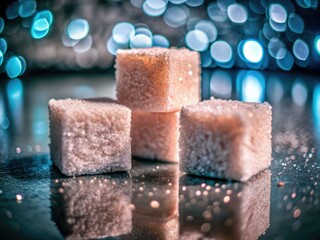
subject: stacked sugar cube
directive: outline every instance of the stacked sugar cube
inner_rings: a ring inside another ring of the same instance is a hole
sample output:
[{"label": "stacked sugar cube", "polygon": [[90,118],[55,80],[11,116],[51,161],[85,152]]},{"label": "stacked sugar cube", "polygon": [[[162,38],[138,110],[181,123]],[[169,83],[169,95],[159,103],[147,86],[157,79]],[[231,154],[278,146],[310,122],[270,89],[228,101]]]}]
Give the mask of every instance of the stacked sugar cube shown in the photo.
[{"label": "stacked sugar cube", "polygon": [[179,126],[179,116],[181,107],[185,105],[198,103],[200,100],[200,59],[198,53],[184,49],[177,49],[154,48],[150,49],[118,50],[117,54],[116,65],[117,98],[120,103],[128,107],[132,110],[132,126],[131,130],[132,144],[132,155],[141,158],[158,160],[168,162],[178,162],[179,157],[178,150]]},{"label": "stacked sugar cube", "polygon": [[246,181],[257,173],[270,166],[271,160],[271,106],[267,103],[242,103],[237,101],[211,100],[199,103],[200,99],[200,59],[198,53],[184,49],[178,49],[150,48],[152,49],[118,50],[116,64],[117,102],[108,98],[82,99],[50,100],[49,105],[50,131],[51,143],[51,155],[56,166],[66,175],[70,176],[120,171],[127,171],[131,169],[131,155],[142,158],[170,162],[180,162],[180,170],[189,174],[210,177]]}]

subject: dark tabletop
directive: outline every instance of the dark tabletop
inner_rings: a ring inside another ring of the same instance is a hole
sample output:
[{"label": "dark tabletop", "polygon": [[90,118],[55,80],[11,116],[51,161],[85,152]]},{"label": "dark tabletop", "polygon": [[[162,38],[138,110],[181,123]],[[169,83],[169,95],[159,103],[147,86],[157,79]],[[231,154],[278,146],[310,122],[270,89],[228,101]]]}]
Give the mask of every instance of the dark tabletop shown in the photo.
[{"label": "dark tabletop", "polygon": [[131,172],[69,178],[62,175],[52,164],[49,153],[48,122],[47,103],[50,98],[114,96],[115,83],[112,75],[72,75],[42,76],[0,81],[0,239],[82,239],[95,238],[118,239],[270,239],[320,239],[320,81],[317,77],[293,73],[271,73],[252,71],[203,71],[202,95],[205,100],[211,96],[249,101],[267,101],[273,106],[272,163],[270,169],[259,174],[246,183],[242,183],[188,176],[178,171],[178,165],[138,160],[134,160]]}]

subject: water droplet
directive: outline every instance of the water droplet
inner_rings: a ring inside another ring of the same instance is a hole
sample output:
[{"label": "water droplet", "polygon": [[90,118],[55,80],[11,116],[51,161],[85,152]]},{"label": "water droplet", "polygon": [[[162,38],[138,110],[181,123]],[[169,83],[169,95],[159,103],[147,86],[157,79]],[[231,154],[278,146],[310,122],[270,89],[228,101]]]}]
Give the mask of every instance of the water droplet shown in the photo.
[{"label": "water droplet", "polygon": [[230,196],[225,196],[223,200],[226,204],[227,203],[230,201]]},{"label": "water droplet", "polygon": [[16,194],[16,200],[18,201],[22,201],[23,198],[22,195],[18,194]]},{"label": "water droplet", "polygon": [[153,208],[159,208],[160,205],[158,201],[154,200],[150,202],[150,206]]}]

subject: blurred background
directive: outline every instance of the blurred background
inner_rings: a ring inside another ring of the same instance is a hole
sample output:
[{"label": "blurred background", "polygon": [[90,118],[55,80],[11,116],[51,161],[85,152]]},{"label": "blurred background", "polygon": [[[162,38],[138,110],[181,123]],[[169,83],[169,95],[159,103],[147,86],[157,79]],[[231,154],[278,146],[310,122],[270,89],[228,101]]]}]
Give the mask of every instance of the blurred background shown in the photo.
[{"label": "blurred background", "polygon": [[289,98],[296,116],[303,109],[312,109],[312,126],[320,130],[320,88],[318,76],[320,67],[320,13],[318,0],[271,1],[265,0],[238,1],[232,0],[207,1],[203,0],[76,0],[27,0],[1,1],[0,18],[0,156],[9,156],[11,152],[15,154],[48,151],[49,134],[47,110],[47,103],[50,98],[62,98],[71,97],[80,98],[102,96],[115,97],[114,62],[117,48],[143,48],[155,46],[166,47],[185,47],[200,52],[202,63],[202,98],[207,99],[212,96],[227,99],[258,102],[268,101],[276,108],[282,108],[284,99]]},{"label": "blurred background", "polygon": [[320,64],[320,26],[318,20],[320,16],[318,0],[283,0],[279,1],[259,0],[240,1],[228,0],[207,1],[203,0],[87,0],[48,0],[44,1],[28,0],[6,1],[2,0],[0,9],[0,70],[1,78],[7,77],[14,78],[24,74],[44,72],[71,71],[105,71],[113,68],[115,51],[120,48],[142,48],[154,46],[168,47],[173,46],[189,48],[201,52],[202,68],[230,68],[261,69],[285,71],[299,71],[318,72]]}]

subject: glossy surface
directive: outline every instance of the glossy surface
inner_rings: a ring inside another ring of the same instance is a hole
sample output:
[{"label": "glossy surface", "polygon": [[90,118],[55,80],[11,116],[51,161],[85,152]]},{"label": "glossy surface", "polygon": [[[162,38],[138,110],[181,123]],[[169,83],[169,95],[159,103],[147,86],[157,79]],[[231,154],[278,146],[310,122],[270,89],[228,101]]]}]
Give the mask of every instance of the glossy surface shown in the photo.
[{"label": "glossy surface", "polygon": [[[49,98],[109,96],[113,97],[115,88],[113,76],[74,76],[38,77],[27,79],[4,81],[0,82],[0,239],[61,239],[65,237],[74,238],[141,239],[198,239],[202,237],[228,239],[249,239],[258,237],[262,239],[316,239],[320,237],[320,157],[319,153],[320,135],[320,81],[315,77],[296,74],[280,74],[251,71],[230,72],[220,71],[203,71],[202,92],[204,98],[208,98],[212,95],[242,100],[251,99],[270,102],[273,107],[273,158],[271,168],[246,184],[188,176],[178,171],[177,164],[151,163],[134,160],[132,172],[126,173],[68,178],[64,176],[53,166],[48,153],[48,126],[47,103]],[[219,88],[226,90],[216,93]]]}]

